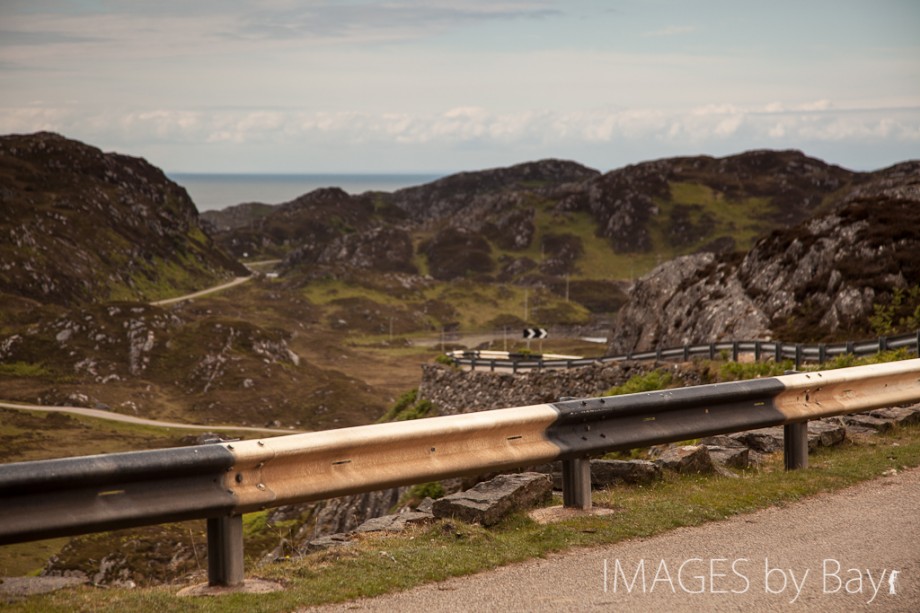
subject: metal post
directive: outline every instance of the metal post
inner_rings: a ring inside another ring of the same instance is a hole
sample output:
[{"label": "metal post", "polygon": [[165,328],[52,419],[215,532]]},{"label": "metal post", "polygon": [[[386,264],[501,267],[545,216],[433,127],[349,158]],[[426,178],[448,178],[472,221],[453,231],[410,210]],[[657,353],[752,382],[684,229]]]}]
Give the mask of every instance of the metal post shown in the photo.
[{"label": "metal post", "polygon": [[715,344],[710,342],[709,347],[709,359],[714,361],[715,357]]},{"label": "metal post", "polygon": [[920,356],[920,331],[917,331],[916,338],[916,351],[918,355],[919,358]]},{"label": "metal post", "polygon": [[801,344],[796,344],[795,349],[795,369],[799,370],[801,367],[803,356],[803,348]]},{"label": "metal post", "polygon": [[852,341],[847,341],[846,346],[846,354],[851,355],[855,355],[855,343]]},{"label": "metal post", "polygon": [[244,580],[244,556],[242,515],[233,515],[211,518],[207,518],[208,566],[208,582],[210,586],[234,587],[242,584]]},{"label": "metal post", "polygon": [[760,341],[756,341],[754,347],[755,361],[759,362],[761,358],[762,345]]},{"label": "metal post", "polygon": [[690,353],[690,349],[689,345],[685,344],[683,347],[683,361],[689,361]]},{"label": "metal post", "polygon": [[888,350],[888,346],[887,337],[883,336],[881,336],[878,340],[878,351],[881,352],[886,351]]},{"label": "metal post", "polygon": [[563,506],[567,508],[575,508],[583,510],[588,510],[592,508],[591,487],[590,460],[586,458],[577,458],[562,461],[563,501]]},{"label": "metal post", "polygon": [[819,353],[819,359],[818,357],[819,364],[824,364],[826,361],[826,344],[820,344],[818,349]]},{"label": "metal post", "polygon": [[778,341],[774,341],[774,360],[777,364],[783,361],[783,357],[782,344]]},{"label": "metal post", "polygon": [[736,362],[738,361],[739,351],[738,343],[737,341],[733,341],[732,346],[732,361]]},{"label": "metal post", "polygon": [[808,468],[808,454],[807,421],[784,425],[784,464],[786,470],[793,470]]}]

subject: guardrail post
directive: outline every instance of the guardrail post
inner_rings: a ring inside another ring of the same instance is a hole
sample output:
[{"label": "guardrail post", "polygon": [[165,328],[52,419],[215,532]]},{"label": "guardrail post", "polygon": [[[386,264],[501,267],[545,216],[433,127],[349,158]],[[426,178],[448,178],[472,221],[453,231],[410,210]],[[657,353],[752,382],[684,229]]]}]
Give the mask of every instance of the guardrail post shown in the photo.
[{"label": "guardrail post", "polygon": [[826,344],[821,343],[823,344],[819,344],[818,350],[819,354],[818,360],[820,365],[826,363]]},{"label": "guardrail post", "polygon": [[774,362],[778,363],[782,362],[783,358],[782,344],[778,341],[774,341]]},{"label": "guardrail post", "polygon": [[918,357],[920,357],[920,330],[918,330],[916,334],[916,347],[915,347]]},{"label": "guardrail post", "polygon": [[786,470],[794,470],[807,468],[808,460],[807,421],[784,425],[784,465]]},{"label": "guardrail post", "polygon": [[710,343],[709,346],[709,359],[714,361],[715,357],[715,343]]},{"label": "guardrail post", "polygon": [[759,362],[761,358],[761,356],[762,346],[761,341],[755,341],[754,349],[755,361]]},{"label": "guardrail post", "polygon": [[888,346],[887,337],[883,336],[881,336],[878,340],[878,351],[881,352],[886,351],[888,350]]},{"label": "guardrail post", "polygon": [[803,348],[801,344],[796,344],[795,349],[795,369],[799,370],[801,366],[803,357]]},{"label": "guardrail post", "polygon": [[592,508],[591,487],[590,460],[586,458],[577,458],[562,461],[563,506],[567,508],[575,508],[583,510],[588,510]]},{"label": "guardrail post", "polygon": [[662,359],[662,351],[661,347],[657,347],[659,348],[656,348],[656,361],[660,362]]},{"label": "guardrail post", "polygon": [[242,515],[231,515],[211,518],[207,518],[208,568],[208,582],[210,586],[217,586],[230,587],[242,584],[244,580],[243,530]]},{"label": "guardrail post", "polygon": [[733,341],[732,346],[732,361],[737,362],[738,360],[739,350],[738,343],[737,341]]},{"label": "guardrail post", "polygon": [[471,359],[470,366],[471,371],[475,371],[476,365],[476,357],[472,357]]},{"label": "guardrail post", "polygon": [[690,349],[689,345],[685,344],[683,347],[683,361],[689,361],[690,353]]},{"label": "guardrail post", "polygon": [[846,346],[846,354],[855,354],[855,343],[852,341],[847,341]]}]

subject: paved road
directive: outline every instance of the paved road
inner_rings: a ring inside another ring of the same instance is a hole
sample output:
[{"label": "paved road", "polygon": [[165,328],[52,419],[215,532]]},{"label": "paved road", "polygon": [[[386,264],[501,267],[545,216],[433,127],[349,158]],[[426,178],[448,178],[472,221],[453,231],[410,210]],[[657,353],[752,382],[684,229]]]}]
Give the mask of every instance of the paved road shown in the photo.
[{"label": "paved road", "polygon": [[39,411],[68,413],[112,421],[164,428],[205,431],[228,430],[265,433],[292,434],[302,432],[297,430],[252,427],[228,425],[201,425],[173,422],[160,421],[116,413],[98,409],[64,406],[51,406],[5,402],[0,400],[0,408]]},{"label": "paved road", "polygon": [[[920,469],[913,469],[834,493],[697,527],[676,530],[660,536],[571,552],[423,587],[402,593],[313,610],[406,611],[444,612],[465,611],[658,611],[667,612],[700,611],[825,611],[920,612]],[[640,566],[645,570],[645,589],[642,585]],[[891,572],[897,570],[892,588]]]},{"label": "paved road", "polygon": [[156,306],[163,306],[195,298],[212,293],[227,289],[246,282],[252,279],[252,275],[245,277],[237,277],[232,281],[200,291],[178,297],[151,302],[150,304]]}]

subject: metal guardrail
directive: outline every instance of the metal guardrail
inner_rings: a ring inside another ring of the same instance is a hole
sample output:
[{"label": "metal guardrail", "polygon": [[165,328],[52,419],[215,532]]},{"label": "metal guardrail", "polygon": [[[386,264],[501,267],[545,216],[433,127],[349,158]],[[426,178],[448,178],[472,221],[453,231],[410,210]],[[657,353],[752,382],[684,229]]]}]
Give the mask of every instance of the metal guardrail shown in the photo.
[{"label": "metal guardrail", "polygon": [[209,580],[212,585],[237,585],[243,581],[242,514],[276,506],[484,472],[525,467],[563,459],[565,505],[590,506],[589,455],[777,425],[792,427],[789,468],[807,464],[806,420],[920,400],[920,359],[882,364],[611,397],[585,399],[238,442],[0,465],[0,544],[197,518],[208,519]]},{"label": "metal guardrail", "polygon": [[754,354],[755,360],[771,357],[777,361],[792,359],[797,370],[805,362],[823,363],[838,356],[849,354],[860,356],[871,355],[882,351],[903,348],[918,350],[920,346],[920,330],[913,333],[852,342],[810,345],[772,341],[752,340],[730,341],[691,345],[591,358],[571,358],[557,359],[552,356],[511,355],[504,360],[487,354],[478,354],[464,351],[465,355],[447,354],[456,364],[474,369],[522,371],[537,369],[552,369],[581,367],[596,364],[635,360],[689,360],[695,357],[714,359],[723,352],[730,354],[733,361],[737,361],[740,353]]}]

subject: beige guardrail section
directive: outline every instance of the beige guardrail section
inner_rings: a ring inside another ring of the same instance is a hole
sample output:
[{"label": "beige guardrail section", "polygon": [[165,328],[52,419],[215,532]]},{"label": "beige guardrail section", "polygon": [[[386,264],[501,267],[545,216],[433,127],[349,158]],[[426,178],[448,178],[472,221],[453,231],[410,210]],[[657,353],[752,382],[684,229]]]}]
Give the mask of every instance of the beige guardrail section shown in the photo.
[{"label": "beige guardrail section", "polygon": [[787,389],[775,398],[776,407],[792,421],[832,416],[919,401],[920,397],[920,358],[880,364],[795,374],[778,377]]},{"label": "beige guardrail section", "polygon": [[336,430],[225,444],[238,460],[226,476],[226,487],[238,500],[236,510],[242,512],[301,501],[316,500],[405,484],[418,483],[476,472],[512,468],[548,461],[557,457],[560,449],[546,439],[547,428],[558,418],[558,411],[546,404],[426,419],[355,427]]}]

